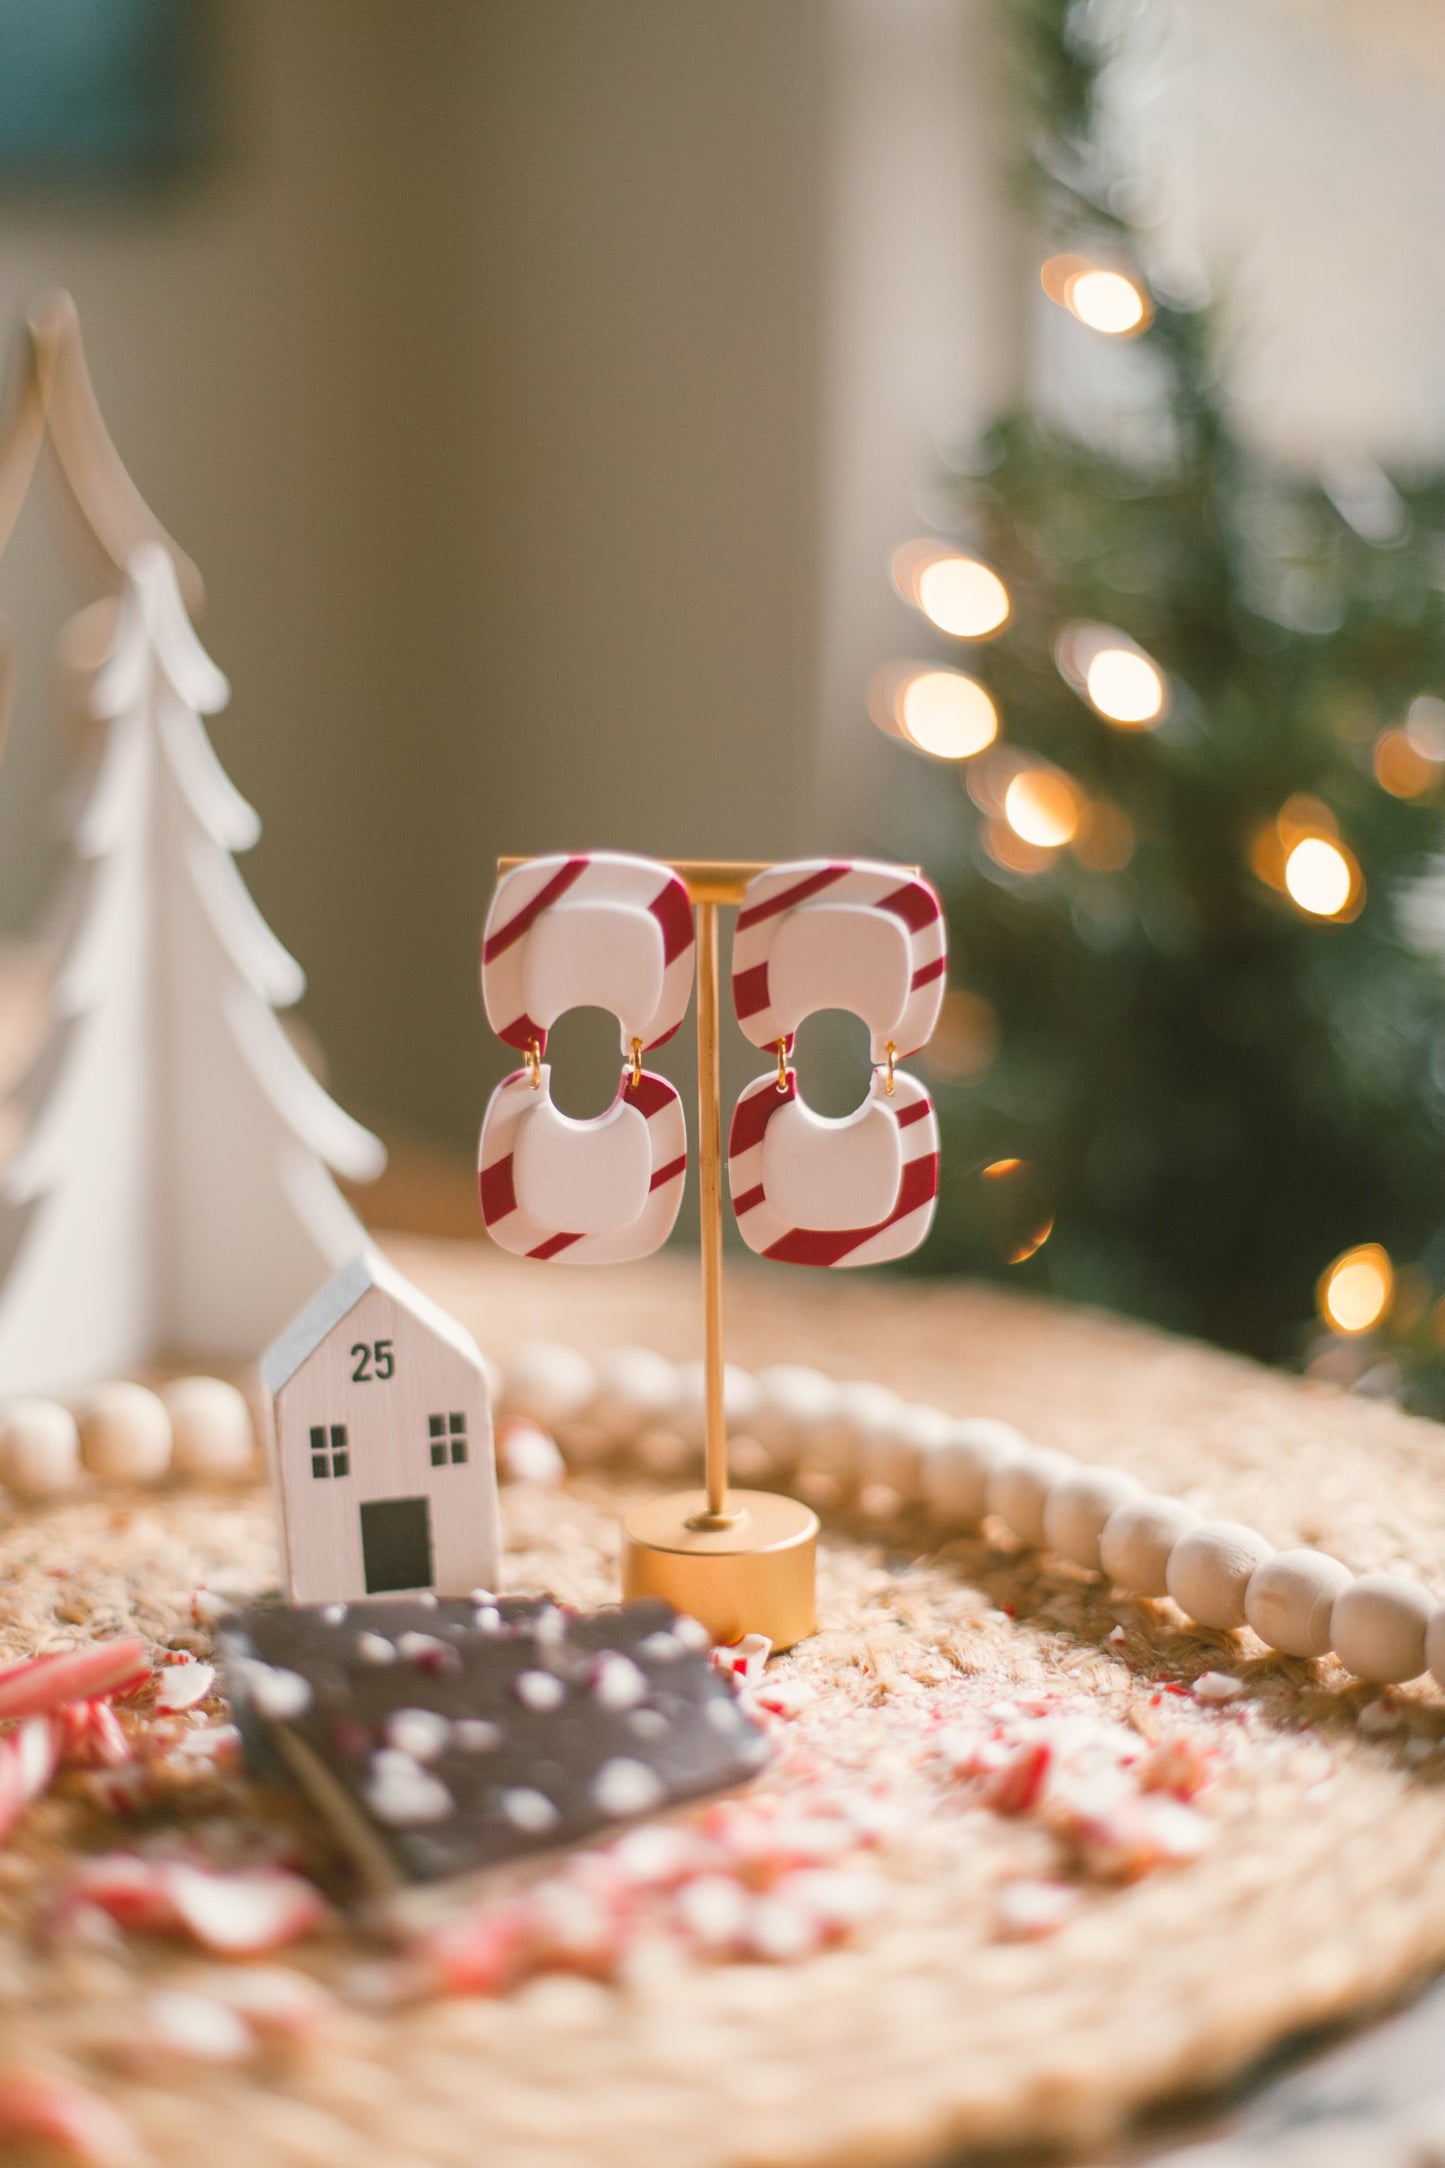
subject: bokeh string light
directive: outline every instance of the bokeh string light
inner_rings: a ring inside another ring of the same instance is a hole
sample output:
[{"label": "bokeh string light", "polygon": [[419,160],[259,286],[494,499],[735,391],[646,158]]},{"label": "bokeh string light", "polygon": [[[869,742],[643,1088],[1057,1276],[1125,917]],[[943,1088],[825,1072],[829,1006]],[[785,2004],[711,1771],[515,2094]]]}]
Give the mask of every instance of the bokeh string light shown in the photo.
[{"label": "bokeh string light", "polygon": [[869,714],[880,729],[902,738],[918,750],[940,761],[959,762],[972,758],[994,743],[1000,729],[997,711],[990,694],[976,679],[949,666],[892,662],[876,673],[869,694]]},{"label": "bokeh string light", "polygon": [[1109,337],[1134,337],[1148,328],[1153,316],[1152,304],[1142,286],[1125,272],[1096,264],[1078,255],[1062,255],[1049,258],[1041,268],[1041,283],[1047,296],[1089,329]]},{"label": "bokeh string light", "polygon": [[1391,1306],[1395,1278],[1392,1263],[1385,1249],[1377,1244],[1362,1244],[1345,1251],[1332,1262],[1321,1277],[1316,1294],[1321,1318],[1336,1333],[1353,1337],[1370,1331],[1383,1321]]},{"label": "bokeh string light", "polygon": [[893,555],[891,568],[894,585],[903,599],[922,613],[939,630],[957,639],[984,640],[1001,630],[1010,619],[1011,603],[1007,588],[997,573],[985,563],[937,540],[916,540],[900,545]]}]

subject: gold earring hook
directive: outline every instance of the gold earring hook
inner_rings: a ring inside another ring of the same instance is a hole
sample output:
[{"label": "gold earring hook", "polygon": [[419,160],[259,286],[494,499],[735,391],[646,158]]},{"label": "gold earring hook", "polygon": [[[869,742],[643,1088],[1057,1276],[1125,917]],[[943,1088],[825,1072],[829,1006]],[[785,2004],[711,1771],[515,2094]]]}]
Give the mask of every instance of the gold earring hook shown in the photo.
[{"label": "gold earring hook", "polygon": [[524,1063],[529,1085],[534,1090],[541,1090],[541,1055],[540,1044],[535,1038],[528,1042],[524,1057]]},{"label": "gold earring hook", "polygon": [[632,1042],[630,1089],[639,1089],[643,1076],[642,1059],[642,1040],[638,1037],[633,1037]]},{"label": "gold earring hook", "polygon": [[786,1054],[786,1039],[780,1036],[776,1042],[777,1054],[777,1069],[776,1088],[779,1094],[786,1095],[788,1088],[788,1078]]},{"label": "gold earring hook", "polygon": [[891,1039],[886,1045],[886,1076],[884,1086],[885,1094],[889,1096],[895,1095],[895,1069],[896,1045]]}]

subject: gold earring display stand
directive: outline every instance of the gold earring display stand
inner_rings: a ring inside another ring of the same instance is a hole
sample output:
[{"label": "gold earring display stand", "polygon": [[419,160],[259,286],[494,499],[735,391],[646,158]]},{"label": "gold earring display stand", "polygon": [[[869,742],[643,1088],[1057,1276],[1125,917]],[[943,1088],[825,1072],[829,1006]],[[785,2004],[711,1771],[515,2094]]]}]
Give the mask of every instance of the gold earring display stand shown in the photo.
[{"label": "gold earring display stand", "polygon": [[[622,1586],[624,1598],[659,1596],[702,1621],[717,1642],[729,1644],[750,1633],[764,1634],[776,1649],[785,1649],[814,1631],[817,1515],[799,1501],[772,1492],[730,1490],[728,1479],[723,1306],[723,1187],[719,1037],[719,906],[739,904],[750,879],[767,867],[751,863],[672,861],[694,904],[697,948],[698,1135],[705,1382],[705,1489],[648,1500],[630,1510],[622,1520]],[[502,873],[525,861],[509,858],[498,862]]]}]

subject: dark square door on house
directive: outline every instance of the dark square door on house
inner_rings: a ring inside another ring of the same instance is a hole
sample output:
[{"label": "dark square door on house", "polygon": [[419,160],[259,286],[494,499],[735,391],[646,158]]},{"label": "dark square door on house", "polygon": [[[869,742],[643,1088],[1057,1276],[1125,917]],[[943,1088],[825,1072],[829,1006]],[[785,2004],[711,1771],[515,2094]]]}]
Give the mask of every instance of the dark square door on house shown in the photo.
[{"label": "dark square door on house", "polygon": [[429,1498],[423,1496],[367,1501],[360,1506],[365,1588],[368,1594],[431,1588],[435,1579]]}]

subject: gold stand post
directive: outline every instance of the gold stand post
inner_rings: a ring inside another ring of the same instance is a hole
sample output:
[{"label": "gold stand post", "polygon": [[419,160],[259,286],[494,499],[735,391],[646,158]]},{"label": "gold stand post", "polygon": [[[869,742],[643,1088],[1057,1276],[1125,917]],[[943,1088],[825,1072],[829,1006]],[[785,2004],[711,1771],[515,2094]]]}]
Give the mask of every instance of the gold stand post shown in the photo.
[{"label": "gold stand post", "polygon": [[[803,1503],[772,1492],[730,1491],[728,1482],[723,1307],[723,1186],[719,1041],[718,906],[738,904],[750,878],[767,868],[753,863],[672,861],[695,907],[697,952],[698,1132],[705,1383],[705,1489],[647,1500],[622,1518],[623,1597],[659,1596],[702,1621],[719,1643],[732,1643],[748,1633],[761,1633],[782,1650],[814,1631],[817,1516]],[[500,873],[525,861],[501,859]]]}]

